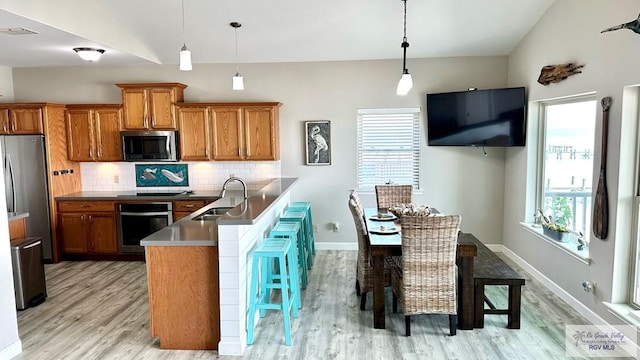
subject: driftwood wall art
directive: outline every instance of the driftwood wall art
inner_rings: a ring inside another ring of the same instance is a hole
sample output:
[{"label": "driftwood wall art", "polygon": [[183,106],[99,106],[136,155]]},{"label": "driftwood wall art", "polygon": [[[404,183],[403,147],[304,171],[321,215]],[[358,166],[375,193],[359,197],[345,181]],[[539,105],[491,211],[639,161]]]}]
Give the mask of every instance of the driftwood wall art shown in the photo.
[{"label": "driftwood wall art", "polygon": [[537,82],[545,86],[551,83],[556,83],[561,81],[565,79],[569,76],[581,73],[582,71],[578,70],[586,65],[576,65],[572,63],[565,63],[567,64],[550,65],[544,66],[541,70],[541,72]]},{"label": "driftwood wall art", "polygon": [[640,34],[640,16],[639,14],[638,18],[632,21],[618,25],[602,30],[601,33],[613,31],[623,29],[628,29],[636,33]]}]

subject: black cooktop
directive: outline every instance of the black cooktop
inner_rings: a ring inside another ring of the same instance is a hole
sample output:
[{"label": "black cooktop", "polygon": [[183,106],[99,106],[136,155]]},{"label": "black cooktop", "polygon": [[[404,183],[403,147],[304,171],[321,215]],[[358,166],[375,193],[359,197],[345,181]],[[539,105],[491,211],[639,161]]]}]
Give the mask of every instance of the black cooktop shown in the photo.
[{"label": "black cooktop", "polygon": [[179,195],[184,193],[186,192],[137,192],[136,195],[139,196],[174,196]]}]

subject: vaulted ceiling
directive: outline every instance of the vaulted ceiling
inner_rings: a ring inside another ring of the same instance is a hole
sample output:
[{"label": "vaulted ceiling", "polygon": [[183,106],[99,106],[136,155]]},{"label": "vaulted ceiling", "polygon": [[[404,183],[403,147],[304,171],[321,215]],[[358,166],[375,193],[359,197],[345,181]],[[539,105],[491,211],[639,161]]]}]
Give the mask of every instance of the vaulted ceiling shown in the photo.
[{"label": "vaulted ceiling", "polygon": [[[191,50],[194,66],[200,63],[234,63],[236,59],[234,29],[228,24],[236,20],[243,25],[237,30],[239,63],[331,61],[380,59],[398,59],[402,58],[403,3],[399,0],[184,0],[184,36],[181,0],[0,0],[0,29],[28,29],[38,34],[10,35],[0,30],[0,66],[16,67],[69,66],[94,66],[136,64],[177,64],[183,42]],[[407,54],[411,58],[508,55],[555,0],[407,0],[407,35],[410,45]],[[107,50],[98,63],[86,63],[71,50],[75,47],[97,47]]]}]

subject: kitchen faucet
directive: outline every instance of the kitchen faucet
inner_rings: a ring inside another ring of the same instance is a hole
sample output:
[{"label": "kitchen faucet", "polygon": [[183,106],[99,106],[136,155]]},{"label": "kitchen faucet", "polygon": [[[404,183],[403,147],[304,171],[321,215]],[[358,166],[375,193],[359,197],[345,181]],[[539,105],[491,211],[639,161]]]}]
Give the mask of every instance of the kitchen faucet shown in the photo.
[{"label": "kitchen faucet", "polygon": [[220,193],[220,198],[223,198],[225,195],[227,184],[234,180],[240,182],[243,188],[244,192],[244,199],[247,199],[248,197],[247,187],[245,182],[241,179],[237,177],[229,177],[225,182]]}]

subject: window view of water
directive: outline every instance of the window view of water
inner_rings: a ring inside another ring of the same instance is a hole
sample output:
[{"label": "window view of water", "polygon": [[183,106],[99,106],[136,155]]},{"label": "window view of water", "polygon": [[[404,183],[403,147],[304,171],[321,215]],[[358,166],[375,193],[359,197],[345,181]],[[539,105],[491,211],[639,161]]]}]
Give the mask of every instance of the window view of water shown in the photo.
[{"label": "window view of water", "polygon": [[545,105],[545,130],[544,161],[543,212],[554,221],[567,227],[573,231],[590,234],[591,210],[591,201],[593,177],[595,126],[597,104],[595,100],[582,101],[576,102]]}]

